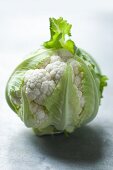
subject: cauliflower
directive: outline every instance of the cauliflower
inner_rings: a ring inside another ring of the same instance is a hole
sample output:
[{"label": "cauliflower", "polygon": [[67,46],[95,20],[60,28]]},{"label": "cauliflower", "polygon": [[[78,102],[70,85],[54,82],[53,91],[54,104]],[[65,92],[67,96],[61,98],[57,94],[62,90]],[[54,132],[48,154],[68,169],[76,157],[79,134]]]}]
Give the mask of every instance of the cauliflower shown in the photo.
[{"label": "cauliflower", "polygon": [[65,36],[71,36],[71,25],[61,18],[57,19],[53,18],[50,18],[50,28],[51,36],[50,40],[43,43],[43,48],[33,53],[16,68],[9,79],[6,88],[6,98],[9,105],[12,109],[21,119],[27,127],[31,127],[37,135],[55,134],[65,132],[71,133],[77,128],[82,126],[87,123],[91,121],[97,114],[104,86],[108,85],[106,84],[107,77],[101,74],[100,70],[94,59],[87,53],[83,50],[77,47],[73,41],[69,39],[65,40]]}]

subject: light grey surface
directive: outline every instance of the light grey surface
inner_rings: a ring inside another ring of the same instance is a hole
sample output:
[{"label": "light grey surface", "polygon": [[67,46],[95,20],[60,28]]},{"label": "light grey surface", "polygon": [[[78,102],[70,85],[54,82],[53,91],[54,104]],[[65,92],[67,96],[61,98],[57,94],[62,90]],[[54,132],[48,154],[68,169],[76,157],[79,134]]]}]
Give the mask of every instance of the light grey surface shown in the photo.
[{"label": "light grey surface", "polygon": [[[84,1],[80,0],[81,1],[69,0],[71,1],[58,0],[54,2],[51,0],[22,0],[18,1],[12,0],[8,1],[4,0],[0,2],[0,170],[65,170],[113,170],[113,96],[113,0],[99,0],[92,1],[88,0]],[[57,17],[62,16],[73,24],[72,32],[73,38],[77,45],[85,49],[93,55],[101,67],[103,72],[109,77],[109,84],[105,91],[103,100],[97,116],[93,122],[78,130],[68,138],[62,135],[41,137],[36,137],[30,129],[27,129],[17,116],[10,109],[6,103],[4,95],[5,85],[9,76],[15,67],[27,54],[35,49],[37,49],[42,42],[49,39],[48,18],[51,16]]]}]

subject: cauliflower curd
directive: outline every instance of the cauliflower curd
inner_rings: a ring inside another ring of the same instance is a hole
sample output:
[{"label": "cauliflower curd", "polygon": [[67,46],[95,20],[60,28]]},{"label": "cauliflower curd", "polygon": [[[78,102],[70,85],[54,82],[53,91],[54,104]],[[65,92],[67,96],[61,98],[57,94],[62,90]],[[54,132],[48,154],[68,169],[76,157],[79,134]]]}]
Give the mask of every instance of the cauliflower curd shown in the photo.
[{"label": "cauliflower curd", "polygon": [[62,76],[67,64],[67,63],[71,65],[73,71],[73,75],[72,81],[73,79],[73,85],[76,86],[79,99],[81,107],[81,111],[84,105],[84,98],[82,94],[82,84],[83,72],[80,72],[79,67],[80,69],[80,65],[76,60],[67,58],[67,60],[63,61],[63,58],[59,56],[52,56],[50,59],[50,63],[48,64],[43,68],[33,70],[29,70],[25,73],[24,77],[25,89],[26,94],[30,102],[30,108],[33,113],[37,115],[37,123],[39,123],[43,121],[49,117],[43,107],[44,100],[52,93],[60,80],[61,76]]}]

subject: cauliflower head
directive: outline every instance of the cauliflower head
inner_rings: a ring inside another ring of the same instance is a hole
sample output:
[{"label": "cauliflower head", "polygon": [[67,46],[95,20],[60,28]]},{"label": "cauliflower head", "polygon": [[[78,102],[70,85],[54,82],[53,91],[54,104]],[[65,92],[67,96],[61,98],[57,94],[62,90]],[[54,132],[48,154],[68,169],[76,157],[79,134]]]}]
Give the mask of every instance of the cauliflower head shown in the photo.
[{"label": "cauliflower head", "polygon": [[21,119],[27,127],[31,127],[37,135],[53,134],[58,133],[67,132],[71,133],[77,128],[91,121],[97,114],[104,86],[106,86],[106,82],[107,78],[101,74],[100,70],[97,64],[91,56],[83,50],[79,48],[77,48],[72,40],[65,40],[65,35],[70,36],[71,25],[61,18],[58,19],[50,18],[50,23],[51,39],[43,44],[43,48],[37,51],[32,54],[17,67],[12,74],[8,81],[6,89],[6,98],[9,105],[12,109]]}]

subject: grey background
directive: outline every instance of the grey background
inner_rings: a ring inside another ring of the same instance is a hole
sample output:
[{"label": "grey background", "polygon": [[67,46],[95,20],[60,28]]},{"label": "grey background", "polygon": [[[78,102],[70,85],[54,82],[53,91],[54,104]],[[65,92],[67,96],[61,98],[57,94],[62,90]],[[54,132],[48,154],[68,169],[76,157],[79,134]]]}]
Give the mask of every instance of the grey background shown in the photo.
[{"label": "grey background", "polygon": [[[73,0],[65,1],[67,0],[59,0],[55,1],[51,0],[9,0],[0,0],[0,170],[65,170],[113,170],[113,103],[113,81],[112,77],[113,73],[113,0],[80,0],[79,1]],[[62,135],[41,137],[36,137],[30,129],[27,129],[17,116],[13,112],[6,103],[4,95],[5,87],[7,80],[9,76],[15,67],[20,62],[32,51],[39,48],[43,41],[49,40],[49,26],[48,17],[58,17],[62,16],[73,24],[72,31],[72,38],[76,43],[79,46],[83,48],[93,55],[101,67],[104,74],[109,76],[108,86],[105,90],[104,95],[97,117],[88,125],[79,129],[68,138]]]}]

